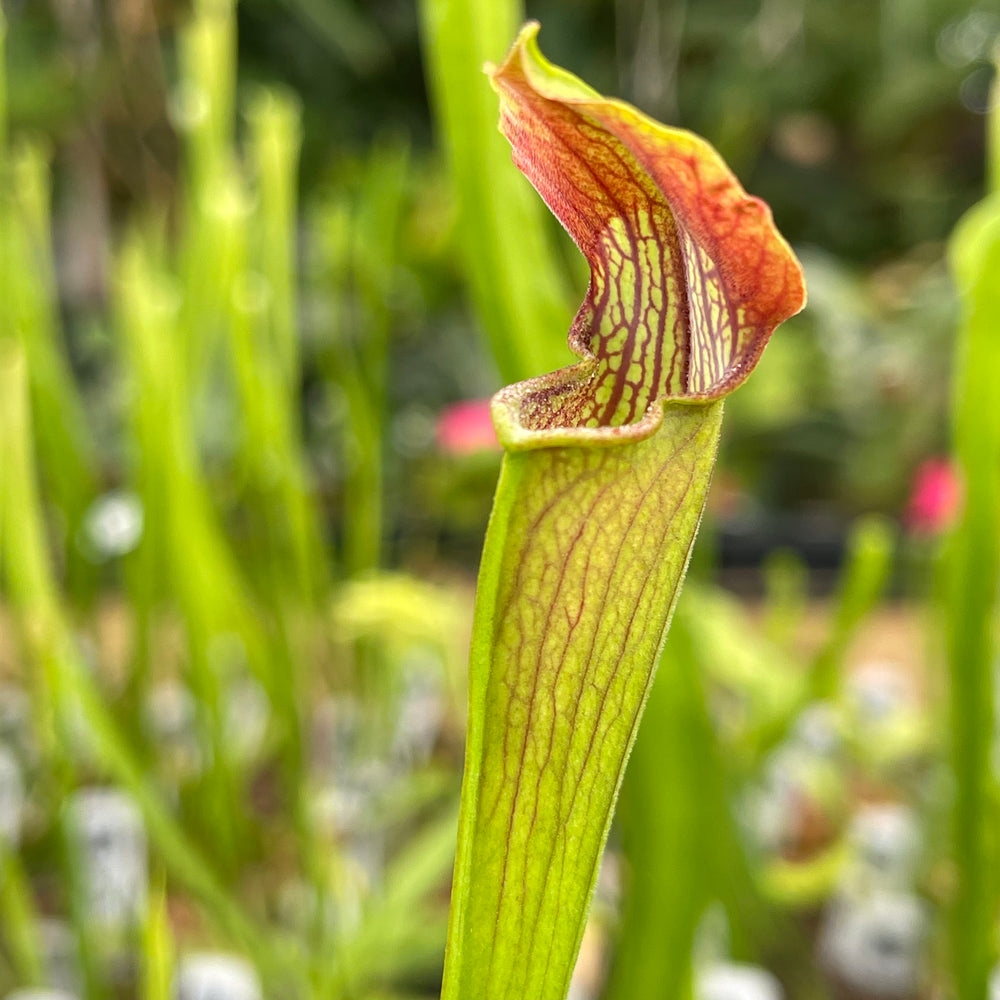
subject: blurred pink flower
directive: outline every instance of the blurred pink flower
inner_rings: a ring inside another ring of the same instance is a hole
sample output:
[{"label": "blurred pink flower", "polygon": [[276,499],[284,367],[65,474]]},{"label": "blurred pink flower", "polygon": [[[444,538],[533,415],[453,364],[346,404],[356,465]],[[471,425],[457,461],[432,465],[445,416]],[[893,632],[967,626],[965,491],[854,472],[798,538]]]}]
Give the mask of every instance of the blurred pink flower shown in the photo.
[{"label": "blurred pink flower", "polygon": [[499,450],[500,446],[491,420],[489,399],[463,401],[450,405],[438,417],[436,428],[437,443],[442,450],[452,455],[466,455],[485,450]]},{"label": "blurred pink flower", "polygon": [[961,501],[961,484],[955,469],[949,459],[939,457],[928,459],[921,463],[915,472],[905,517],[906,525],[912,533],[923,535],[938,535],[951,527],[957,517]]}]

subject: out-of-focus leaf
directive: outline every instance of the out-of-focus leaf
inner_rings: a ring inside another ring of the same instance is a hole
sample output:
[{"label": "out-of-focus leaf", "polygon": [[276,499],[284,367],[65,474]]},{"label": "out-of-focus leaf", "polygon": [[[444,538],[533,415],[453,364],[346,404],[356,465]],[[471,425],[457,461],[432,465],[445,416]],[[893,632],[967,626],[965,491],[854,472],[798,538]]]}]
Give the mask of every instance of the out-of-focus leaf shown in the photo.
[{"label": "out-of-focus leaf", "polygon": [[372,19],[363,17],[349,0],[281,0],[284,6],[297,15],[318,33],[329,47],[356,73],[366,77],[385,64],[390,54],[389,46],[382,33]]},{"label": "out-of-focus leaf", "polygon": [[465,272],[477,318],[486,332],[501,377],[508,383],[566,364],[567,352],[552,331],[565,329],[572,312],[563,276],[554,262],[555,258],[541,209],[523,178],[510,168],[510,152],[496,128],[496,104],[482,77],[484,65],[502,52],[524,18],[520,0],[420,0],[423,51],[440,140],[445,150],[459,211],[458,227]]},{"label": "out-of-focus leaf", "polygon": [[953,441],[965,495],[961,518],[948,545],[944,567],[947,652],[951,681],[951,753],[955,785],[952,851],[958,880],[952,909],[951,970],[958,997],[984,996],[990,967],[997,951],[991,928],[1000,890],[997,785],[991,762],[994,709],[995,618],[1000,570],[1000,415],[996,387],[1000,379],[1000,193],[995,191],[969,212],[957,228],[951,243],[951,261],[962,304],[962,324],[956,348]]}]

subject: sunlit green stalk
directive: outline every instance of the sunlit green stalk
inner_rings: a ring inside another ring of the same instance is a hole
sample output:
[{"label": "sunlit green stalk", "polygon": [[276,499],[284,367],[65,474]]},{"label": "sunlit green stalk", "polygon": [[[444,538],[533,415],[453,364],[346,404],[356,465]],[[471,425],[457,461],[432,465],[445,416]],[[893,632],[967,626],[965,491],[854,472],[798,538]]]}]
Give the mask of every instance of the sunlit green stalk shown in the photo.
[{"label": "sunlit green stalk", "polygon": [[296,244],[298,161],[301,138],[300,108],[292,95],[275,91],[265,91],[257,94],[248,111],[250,152],[257,186],[257,204],[254,249],[258,268],[267,283],[267,332],[275,359],[293,399],[297,397],[300,373],[295,254]]},{"label": "sunlit green stalk", "polygon": [[46,759],[64,762],[66,754],[56,725],[56,705],[59,695],[58,676],[53,669],[52,655],[45,643],[48,636],[56,634],[61,625],[58,593],[48,567],[47,539],[41,514],[41,505],[33,475],[34,461],[28,395],[27,364],[23,346],[17,342],[0,340],[0,465],[5,473],[0,478],[0,562],[7,598],[20,617],[29,654],[38,654],[40,669],[31,672],[30,683],[35,730]]},{"label": "sunlit green stalk", "polygon": [[167,905],[167,895],[165,886],[161,880],[154,881],[142,930],[141,953],[142,959],[140,1000],[171,1000],[173,972],[175,958],[172,932]]},{"label": "sunlit green stalk", "polygon": [[232,155],[235,134],[236,44],[235,0],[194,0],[192,20],[184,27],[179,40],[180,85],[175,111],[186,134],[187,167],[193,192],[200,196],[209,193],[209,186]]},{"label": "sunlit green stalk", "polygon": [[187,374],[195,398],[203,390],[211,361],[216,354],[222,333],[227,297],[233,278],[229,249],[220,230],[233,213],[246,217],[248,206],[231,184],[235,170],[236,21],[234,0],[198,0],[193,6],[193,18],[183,27],[178,40],[179,79],[173,97],[173,119],[182,139],[184,166],[183,238],[179,253],[179,269],[184,292],[180,329],[185,334]]},{"label": "sunlit green stalk", "polygon": [[[58,317],[51,232],[49,154],[42,144],[35,142],[18,142],[13,149],[0,146],[0,303],[0,335],[21,339],[30,360],[30,393],[37,426],[37,446],[40,470],[57,514],[58,540],[71,591],[82,601],[93,595],[94,569],[81,557],[78,537],[85,510],[97,492],[95,449],[88,428],[82,401],[71,371]],[[7,133],[5,120],[0,133]]]},{"label": "sunlit green stalk", "polygon": [[439,139],[444,148],[457,201],[460,250],[473,304],[504,382],[512,382],[538,372],[552,370],[569,359],[564,345],[551,335],[554,330],[565,329],[571,315],[570,300],[541,211],[526,183],[509,168],[510,152],[496,130],[496,105],[482,81],[482,68],[508,45],[524,16],[521,0],[420,0],[421,40]]},{"label": "sunlit green stalk", "polygon": [[14,851],[0,841],[0,938],[3,942],[14,972],[24,986],[41,986],[43,982],[41,947],[37,930],[37,913],[33,898],[31,885],[20,859]]},{"label": "sunlit green stalk", "polygon": [[[953,851],[957,882],[952,914],[951,969],[958,1000],[983,1000],[990,966],[996,954],[995,925],[1000,877],[995,862],[999,856],[997,790],[991,762],[995,725],[995,622],[1000,555],[1000,409],[996,402],[996,387],[1000,378],[1000,280],[1000,190],[995,190],[960,221],[951,241],[951,261],[962,304],[962,322],[956,346],[954,371],[953,448],[965,490],[962,516],[949,542],[944,561],[947,654],[951,685],[951,749],[954,778]],[[1000,109],[994,107],[993,119],[1000,118]]]}]

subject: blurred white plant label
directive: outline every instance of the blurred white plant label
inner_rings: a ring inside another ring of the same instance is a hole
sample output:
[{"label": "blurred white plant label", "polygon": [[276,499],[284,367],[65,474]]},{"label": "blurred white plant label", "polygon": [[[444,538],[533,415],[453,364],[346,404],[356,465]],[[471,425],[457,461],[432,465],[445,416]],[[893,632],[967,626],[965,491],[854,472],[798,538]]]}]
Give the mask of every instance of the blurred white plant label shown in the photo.
[{"label": "blurred white plant label", "polygon": [[181,964],[175,986],[175,1000],[263,1000],[259,979],[252,965],[240,957],[221,953],[204,953],[187,956]]},{"label": "blurred white plant label", "polygon": [[23,779],[20,766],[13,753],[0,744],[0,845],[15,847],[19,841],[25,796]]},{"label": "blurred white plant label", "polygon": [[69,805],[70,827],[79,851],[84,909],[89,918],[104,928],[117,928],[137,923],[145,912],[148,888],[147,838],[141,815],[131,797],[116,789],[88,788],[75,793]]},{"label": "blurred white plant label", "polygon": [[746,964],[720,962],[704,967],[697,977],[696,1000],[784,1000],[784,993],[778,980],[773,974],[763,968]]}]

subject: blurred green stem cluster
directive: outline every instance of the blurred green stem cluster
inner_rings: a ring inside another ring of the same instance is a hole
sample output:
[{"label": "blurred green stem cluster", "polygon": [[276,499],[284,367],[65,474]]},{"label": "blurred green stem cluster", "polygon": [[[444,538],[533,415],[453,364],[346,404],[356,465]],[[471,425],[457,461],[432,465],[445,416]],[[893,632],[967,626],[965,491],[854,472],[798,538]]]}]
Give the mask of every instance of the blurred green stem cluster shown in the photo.
[{"label": "blurred green stem cluster", "polygon": [[[157,204],[131,215],[112,253],[109,328],[127,443],[121,477],[109,482],[88,429],[88,416],[62,337],[53,264],[48,156],[40,142],[8,138],[3,53],[0,48],[0,563],[6,609],[12,613],[32,692],[44,798],[56,809],[74,787],[109,780],[127,791],[140,807],[157,862],[141,936],[143,1000],[169,997],[175,952],[165,884],[196,899],[216,938],[246,952],[260,968],[269,995],[296,998],[358,995],[376,978],[426,963],[441,947],[444,913],[427,898],[450,863],[454,819],[440,780],[395,807],[399,818],[444,802],[392,865],[392,885],[354,924],[344,917],[356,892],[345,886],[341,844],[317,828],[310,771],[310,705],[327,678],[312,665],[338,659],[351,644],[333,633],[330,603],[334,588],[322,500],[314,487],[304,448],[298,179],[301,115],[297,100],[281,89],[258,89],[248,97],[245,130],[237,127],[236,6],[231,0],[198,0],[177,38],[179,77],[168,102],[183,154],[183,187],[173,215]],[[349,400],[342,570],[355,575],[381,566],[383,417],[394,271],[381,256],[398,231],[409,155],[402,143],[380,149],[355,204],[349,254],[364,326],[351,341],[344,314],[323,357],[327,382]],[[247,904],[244,880],[263,850],[287,849],[247,803],[263,794],[269,813],[286,819],[292,860],[314,900],[307,934],[276,926],[263,901]],[[0,935],[23,985],[43,983],[32,885],[15,849],[0,852]],[[181,782],[161,774],[149,736],[151,706],[165,679],[192,695],[198,775]],[[123,676],[112,681],[92,658],[80,626],[110,574],[126,594],[120,608],[128,638]],[[87,1000],[106,1000],[113,990],[79,896],[80,874],[68,833],[61,865],[77,934]],[[354,653],[375,673],[387,671],[384,644],[359,639]],[[424,626],[415,641],[449,646]]]}]

